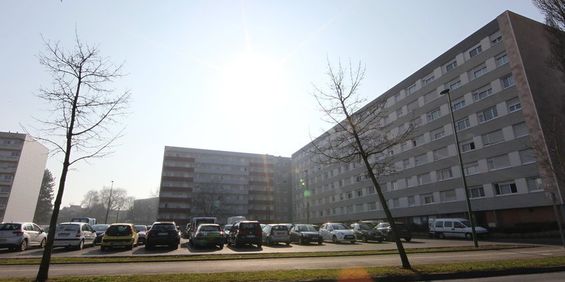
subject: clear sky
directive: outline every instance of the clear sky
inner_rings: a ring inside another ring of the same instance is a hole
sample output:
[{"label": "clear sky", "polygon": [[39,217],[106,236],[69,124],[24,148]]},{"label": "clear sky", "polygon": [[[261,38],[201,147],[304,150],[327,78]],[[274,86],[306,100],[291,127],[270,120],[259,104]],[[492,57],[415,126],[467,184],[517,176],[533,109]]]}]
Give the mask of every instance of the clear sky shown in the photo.
[{"label": "clear sky", "polygon": [[[117,63],[125,62],[124,71],[129,75],[114,85],[119,89],[130,89],[132,93],[131,113],[124,122],[127,131],[112,156],[77,165],[69,175],[63,204],[78,204],[88,190],[110,186],[111,180],[137,198],[147,197],[159,188],[164,145],[289,156],[330,126],[320,120],[321,115],[312,96],[312,83],[323,85],[327,57],[332,61],[362,61],[368,70],[361,90],[362,95],[372,100],[508,9],[542,22],[542,16],[529,0],[421,1],[179,1],[46,1],[0,1],[0,131],[18,131],[38,125],[32,119],[46,117],[45,107],[36,96],[39,88],[50,84],[50,77],[39,63],[37,55],[43,48],[41,36],[51,40],[60,40],[63,45],[71,47],[76,28],[82,40],[99,45],[101,52]],[[48,160],[47,166],[58,179],[60,174],[60,155]]]}]

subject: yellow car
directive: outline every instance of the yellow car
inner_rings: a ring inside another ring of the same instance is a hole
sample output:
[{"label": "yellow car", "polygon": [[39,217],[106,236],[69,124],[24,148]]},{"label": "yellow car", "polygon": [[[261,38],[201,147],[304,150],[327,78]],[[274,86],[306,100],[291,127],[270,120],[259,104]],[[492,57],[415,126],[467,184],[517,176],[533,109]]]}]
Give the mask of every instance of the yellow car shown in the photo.
[{"label": "yellow car", "polygon": [[114,248],[125,248],[129,250],[138,245],[138,232],[133,224],[125,223],[114,223],[109,226],[104,235],[102,239],[101,246],[101,251],[103,251]]}]

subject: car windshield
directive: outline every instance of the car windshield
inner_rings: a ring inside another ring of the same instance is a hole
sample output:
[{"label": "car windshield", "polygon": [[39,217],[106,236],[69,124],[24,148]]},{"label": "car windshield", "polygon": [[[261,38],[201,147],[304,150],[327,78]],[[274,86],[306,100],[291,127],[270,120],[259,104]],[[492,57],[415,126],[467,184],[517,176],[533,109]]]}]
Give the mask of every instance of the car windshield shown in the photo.
[{"label": "car windshield", "polygon": [[131,235],[132,233],[131,227],[127,225],[112,225],[114,226],[110,226],[106,231],[105,234],[109,236],[124,236]]},{"label": "car windshield", "polygon": [[365,224],[359,224],[359,229],[362,230],[371,230],[371,227],[369,225]]},{"label": "car windshield", "polygon": [[0,224],[0,231],[4,231],[19,230],[21,229],[21,224],[7,223],[3,224]]},{"label": "car windshield", "polygon": [[460,222],[467,227],[471,226],[471,224],[469,220],[461,220]]},{"label": "car windshield", "polygon": [[274,225],[273,227],[272,225],[272,230],[279,231],[287,231],[288,229],[286,225]]},{"label": "car windshield", "polygon": [[243,230],[252,230],[258,227],[258,224],[254,223],[241,223],[239,228]]},{"label": "car windshield", "polygon": [[135,225],[135,227],[138,231],[139,232],[143,232],[147,230],[146,226],[144,225]]},{"label": "car windshield", "polygon": [[106,231],[106,230],[109,226],[110,225],[106,225],[102,224],[103,225],[93,225],[92,228],[96,231]]},{"label": "car windshield", "polygon": [[61,224],[56,227],[56,229],[57,231],[62,232],[74,232],[80,229],[78,224]]},{"label": "car windshield", "polygon": [[229,224],[227,225],[225,225],[223,229],[225,230],[223,231],[230,231],[233,225]]},{"label": "car windshield", "polygon": [[220,227],[218,226],[200,226],[199,229],[199,231],[204,231],[208,232],[215,231],[219,232],[220,231]]},{"label": "car windshield", "polygon": [[152,226],[151,230],[160,231],[175,231],[176,229],[175,225],[171,224],[156,224]]},{"label": "car windshield", "polygon": [[315,232],[317,231],[313,225],[298,225],[296,229],[297,231],[308,232]]},{"label": "car windshield", "polygon": [[333,224],[330,226],[332,226],[334,230],[348,230],[348,229],[345,225],[341,224]]}]

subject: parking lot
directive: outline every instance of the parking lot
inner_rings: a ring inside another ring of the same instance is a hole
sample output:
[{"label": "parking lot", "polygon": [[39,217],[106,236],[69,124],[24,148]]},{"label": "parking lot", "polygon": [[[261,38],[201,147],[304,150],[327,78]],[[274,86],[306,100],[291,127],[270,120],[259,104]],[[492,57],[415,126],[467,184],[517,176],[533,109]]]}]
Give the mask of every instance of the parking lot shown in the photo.
[{"label": "parking lot", "polygon": [[[82,250],[67,250],[63,248],[56,248],[53,252],[53,256],[64,257],[130,256],[159,255],[186,255],[209,254],[259,253],[305,252],[359,251],[368,250],[379,250],[396,249],[394,242],[371,242],[365,243],[361,242],[341,244],[339,243],[325,242],[321,245],[314,244],[304,245],[292,244],[288,246],[283,244],[271,246],[263,245],[261,249],[254,246],[250,246],[235,248],[225,245],[224,249],[212,248],[193,248],[188,245],[186,239],[181,239],[181,244],[177,250],[165,248],[158,248],[150,250],[146,250],[142,245],[136,247],[132,250],[118,249],[102,252],[99,246],[91,247],[87,247]],[[405,248],[421,248],[473,246],[472,241],[462,240],[417,239],[416,238],[409,242],[403,242]],[[17,257],[41,257],[43,250],[38,248],[32,248],[22,252],[12,252],[5,249],[0,249],[0,258]],[[481,242],[481,244],[494,244],[489,242]]]}]

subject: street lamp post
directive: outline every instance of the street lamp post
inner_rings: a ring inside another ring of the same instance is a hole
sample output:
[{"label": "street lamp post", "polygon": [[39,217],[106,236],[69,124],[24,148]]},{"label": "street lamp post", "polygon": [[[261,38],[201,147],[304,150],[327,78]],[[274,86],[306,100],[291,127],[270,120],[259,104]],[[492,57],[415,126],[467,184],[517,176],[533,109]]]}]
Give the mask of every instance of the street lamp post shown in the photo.
[{"label": "street lamp post", "polygon": [[467,208],[468,213],[471,224],[472,233],[472,237],[475,247],[477,248],[479,247],[475,228],[476,224],[475,219],[472,212],[471,204],[469,196],[469,191],[466,180],[463,164],[462,157],[459,145],[458,135],[457,134],[454,116],[452,108],[452,103],[450,94],[450,90],[449,88],[440,92],[441,96],[447,94],[448,100],[448,106],[450,114],[453,132],[457,153],[460,168],[461,176],[464,188]]}]

